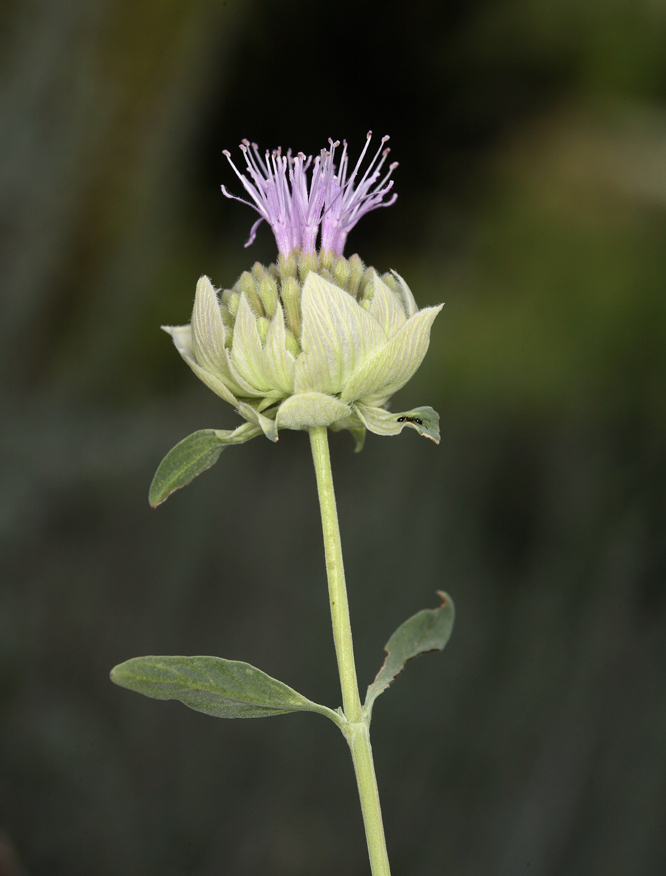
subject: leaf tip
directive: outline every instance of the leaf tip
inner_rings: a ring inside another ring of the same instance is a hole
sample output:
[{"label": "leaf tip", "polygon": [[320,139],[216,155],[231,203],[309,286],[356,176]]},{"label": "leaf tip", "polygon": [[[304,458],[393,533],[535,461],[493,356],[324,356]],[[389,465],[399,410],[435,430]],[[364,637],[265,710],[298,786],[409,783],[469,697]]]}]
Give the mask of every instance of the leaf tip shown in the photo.
[{"label": "leaf tip", "polygon": [[176,487],[165,494],[153,488],[151,483],[148,500],[151,508],[155,509],[160,505],[164,503],[168,497],[180,487]]}]

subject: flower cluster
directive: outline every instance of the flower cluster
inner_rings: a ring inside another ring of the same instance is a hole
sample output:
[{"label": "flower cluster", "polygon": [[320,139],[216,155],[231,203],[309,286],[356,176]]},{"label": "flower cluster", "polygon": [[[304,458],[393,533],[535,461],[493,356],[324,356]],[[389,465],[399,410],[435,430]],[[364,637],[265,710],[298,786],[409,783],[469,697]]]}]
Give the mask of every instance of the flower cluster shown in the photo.
[{"label": "flower cluster", "polygon": [[[191,325],[166,328],[183,358],[205,384],[237,409],[247,422],[231,433],[215,433],[235,444],[261,433],[276,441],[279,428],[304,429],[320,426],[351,429],[361,447],[366,428],[380,435],[398,434],[406,425],[437,441],[437,414],[429,407],[392,415],[385,407],[391,395],[405,385],[420,365],[428,347],[431,326],[442,305],[419,310],[408,286],[396,272],[382,275],[365,266],[357,254],[345,259],[342,253],[348,233],[365,213],[395,201],[390,177],[397,164],[384,168],[388,154],[385,137],[364,173],[360,170],[371,139],[369,134],[361,156],[350,174],[346,142],[336,165],[337,141],[315,158],[276,151],[262,158],[256,145],[242,144],[248,175],[242,174],[225,153],[251,201],[243,201],[260,213],[247,245],[253,241],[260,221],[267,220],[275,235],[279,252],[277,263],[266,268],[258,263],[220,296],[206,276],[198,281]],[[226,197],[240,199],[221,188]]]},{"label": "flower cluster", "polygon": [[[330,150],[324,150],[314,159],[301,153],[294,157],[288,152],[286,156],[278,149],[262,158],[256,145],[244,140],[240,147],[245,159],[249,179],[237,169],[228,151],[223,152],[254,204],[231,194],[222,185],[222,192],[228,197],[249,205],[261,216],[253,226],[246,247],[253,243],[259,223],[266,220],[272,227],[280,253],[286,256],[299,249],[304,254],[315,253],[317,236],[321,229],[321,251],[341,255],[349,232],[364,214],[380,206],[391,206],[398,196],[394,194],[385,202],[384,197],[392,190],[393,182],[390,178],[398,163],[391,164],[382,179],[381,172],[390,150],[384,146],[390,137],[383,137],[379,149],[360,179],[359,173],[371,140],[369,131],[362,153],[348,178],[347,145],[345,141],[336,173],[335,152],[341,143],[329,140]],[[308,186],[308,171],[312,172]]]}]

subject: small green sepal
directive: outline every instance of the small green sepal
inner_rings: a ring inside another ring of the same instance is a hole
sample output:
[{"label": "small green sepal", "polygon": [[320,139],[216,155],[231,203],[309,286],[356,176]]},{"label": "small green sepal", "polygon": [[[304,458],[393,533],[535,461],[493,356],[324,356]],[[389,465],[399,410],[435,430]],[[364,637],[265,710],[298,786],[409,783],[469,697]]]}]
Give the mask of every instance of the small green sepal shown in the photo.
[{"label": "small green sepal", "polygon": [[373,705],[376,699],[403,670],[408,661],[424,653],[443,650],[450,637],[454,621],[454,606],[450,597],[442,591],[436,591],[442,600],[442,605],[435,609],[425,609],[417,613],[404,622],[393,634],[385,646],[387,657],[373,683],[369,686],[364,706],[364,711],[369,722]]},{"label": "small green sepal", "polygon": [[152,507],[156,507],[163,502],[175,491],[187,485],[198,475],[216,463],[224,447],[234,444],[241,444],[262,433],[262,429],[257,425],[247,422],[234,430],[200,430],[185,438],[169,451],[158,467],[149,490],[149,502]]},{"label": "small green sepal", "polygon": [[118,685],[156,699],[167,700],[178,700],[190,708],[219,718],[246,718],[265,717],[299,711],[310,711],[325,715],[339,726],[344,722],[335,711],[311,701],[286,685],[247,663],[208,656],[145,656],[131,659],[114,667],[110,675],[112,681]]},{"label": "small green sepal", "polygon": [[364,446],[367,432],[365,427],[356,429],[351,427],[350,431],[355,441],[355,445],[354,452],[357,453],[361,452]]}]

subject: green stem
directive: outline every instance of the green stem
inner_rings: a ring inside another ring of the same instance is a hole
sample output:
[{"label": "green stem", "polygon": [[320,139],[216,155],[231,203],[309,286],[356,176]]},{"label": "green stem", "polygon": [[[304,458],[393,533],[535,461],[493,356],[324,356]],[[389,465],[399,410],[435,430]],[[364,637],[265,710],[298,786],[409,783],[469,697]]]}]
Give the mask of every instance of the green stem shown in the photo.
[{"label": "green stem", "polygon": [[351,750],[364,822],[372,876],[390,876],[390,872],[377,785],[369,735],[369,721],[364,713],[360,700],[356,672],[340,535],[329,453],[327,427],[316,427],[309,430],[320,504],[334,641],[342,693],[344,715],[348,723],[342,728]]}]

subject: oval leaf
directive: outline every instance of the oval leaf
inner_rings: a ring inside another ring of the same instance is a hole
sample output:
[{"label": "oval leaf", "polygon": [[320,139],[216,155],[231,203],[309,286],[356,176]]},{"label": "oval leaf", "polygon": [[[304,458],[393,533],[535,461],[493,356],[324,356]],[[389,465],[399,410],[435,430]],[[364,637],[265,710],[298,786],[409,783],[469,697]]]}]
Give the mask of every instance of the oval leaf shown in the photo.
[{"label": "oval leaf", "polygon": [[206,656],[148,656],[130,659],[111,670],[111,680],[118,685],[157,699],[178,700],[193,709],[215,717],[228,718],[243,718],[263,717],[298,711],[313,711],[327,716],[339,724],[341,719],[335,712],[309,700],[286,685],[247,663]]},{"label": "oval leaf", "polygon": [[454,606],[450,597],[441,591],[437,591],[442,600],[442,605],[435,609],[424,609],[408,619],[393,633],[385,647],[387,654],[385,661],[373,683],[369,686],[364,708],[369,719],[374,701],[402,671],[408,661],[424,653],[443,650],[451,635],[454,619]]},{"label": "oval leaf", "polygon": [[156,507],[167,499],[174,491],[187,485],[198,475],[210,467],[217,461],[222,450],[229,445],[243,443],[261,433],[261,428],[250,423],[243,423],[239,428],[229,431],[201,430],[192,434],[173,447],[161,462],[152,481],[149,493],[149,502],[152,507]]}]

